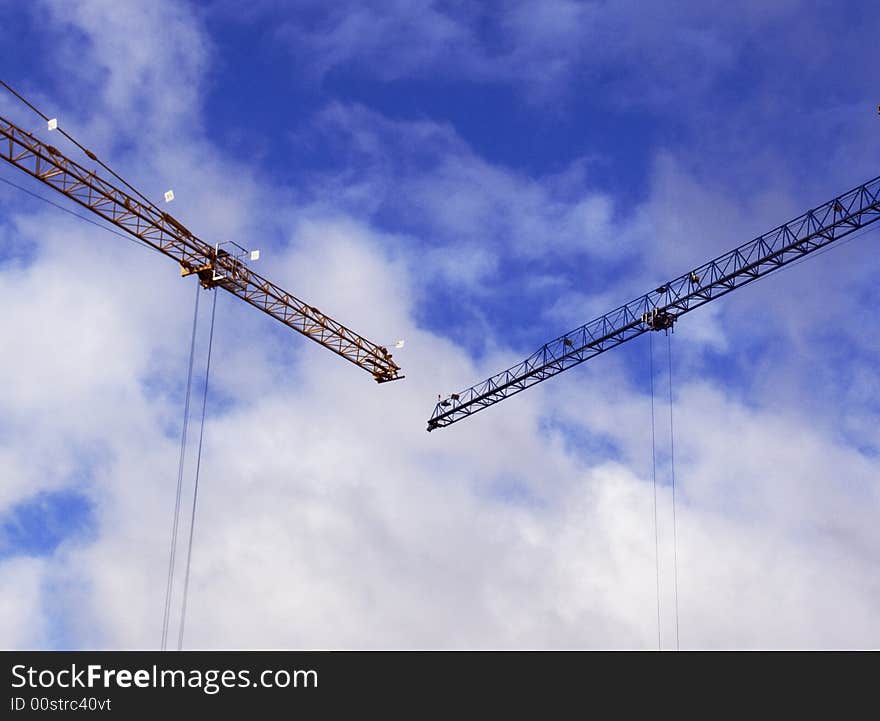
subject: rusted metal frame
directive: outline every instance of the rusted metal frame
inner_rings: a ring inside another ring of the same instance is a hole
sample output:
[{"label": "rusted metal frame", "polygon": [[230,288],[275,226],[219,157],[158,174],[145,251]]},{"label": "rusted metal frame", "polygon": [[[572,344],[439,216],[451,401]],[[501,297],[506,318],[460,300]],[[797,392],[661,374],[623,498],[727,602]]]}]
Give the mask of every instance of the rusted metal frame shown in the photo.
[{"label": "rusted metal frame", "polygon": [[[305,332],[292,323],[287,321],[282,316],[269,313],[270,315],[294,330],[303,334],[321,345],[374,375],[377,381],[395,380],[396,371],[400,369],[396,365],[392,368],[387,365],[380,366],[383,373],[377,373],[366,368],[359,353],[347,352],[339,346],[339,336],[330,336],[336,343],[331,342]],[[238,296],[259,310],[265,310],[259,300],[253,297]],[[355,346],[354,351],[361,350]]]},{"label": "rusted metal frame", "polygon": [[309,320],[324,332],[328,333],[346,341],[354,348],[359,349],[369,356],[373,356],[383,363],[387,363],[389,367],[399,369],[394,363],[386,359],[377,345],[330,317],[313,309],[310,305],[290,294],[252,271],[247,271],[247,284],[268,297],[273,297],[283,304],[284,309],[293,309],[304,320]]},{"label": "rusted metal frame", "polygon": [[[236,280],[244,287],[240,288],[221,286],[227,291],[242,298],[257,308],[361,367],[368,364],[373,368],[369,370],[375,377],[395,376],[400,369],[397,365],[383,355],[378,346],[324,314],[313,311],[311,306],[250,270],[242,268]],[[230,264],[226,258],[217,259],[217,268],[229,268]]]},{"label": "rusted metal frame", "polygon": [[191,233],[172,217],[138,201],[97,175],[97,171],[89,171],[51,147],[0,117],[0,133],[8,139],[4,159],[106,220],[177,261],[189,272],[213,266],[233,277],[231,281],[214,283],[368,371],[380,382],[397,379],[400,368],[375,344],[334,320],[315,311],[307,304],[242,266],[233,259],[215,257],[214,248]]},{"label": "rusted metal frame", "polygon": [[[23,149],[17,156],[11,151],[5,158],[24,171],[109,221],[143,240],[148,236],[143,231],[134,232],[128,223],[103,210],[106,205],[117,206],[125,209],[126,214],[136,216],[148,226],[154,226],[160,233],[158,243],[147,241],[154,247],[180,262],[184,261],[189,263],[210,257],[211,246],[193,237],[191,242],[170,231],[165,221],[152,210],[82,166],[60,154],[51,152],[45,144],[8,123],[9,127],[0,127],[0,132],[10,140],[10,149],[17,145]],[[80,189],[87,189],[88,195],[86,200],[80,195]],[[16,129],[27,137],[30,143],[17,136]],[[163,233],[172,239],[166,243],[161,240]],[[33,169],[25,161],[29,158],[33,158]],[[177,255],[168,251],[173,248],[177,251]],[[70,182],[67,178],[74,178],[76,182]]]}]

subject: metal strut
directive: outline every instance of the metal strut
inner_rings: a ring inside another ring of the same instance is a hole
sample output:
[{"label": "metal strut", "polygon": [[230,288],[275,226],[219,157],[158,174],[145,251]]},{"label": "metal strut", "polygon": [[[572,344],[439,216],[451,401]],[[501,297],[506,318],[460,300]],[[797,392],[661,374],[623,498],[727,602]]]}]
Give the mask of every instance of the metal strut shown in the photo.
[{"label": "metal strut", "polygon": [[175,218],[147,201],[138,199],[100,176],[96,170],[89,170],[67,157],[56,148],[44,142],[0,116],[0,158],[30,175],[179,263],[183,275],[198,274],[203,287],[220,287],[367,371],[380,383],[401,379],[400,369],[386,348],[370,341],[251,270],[242,258],[199,238]]},{"label": "metal strut", "polygon": [[478,384],[438,401],[428,422],[428,431],[450,425],[648,331],[668,331],[682,315],[830,244],[880,219],[880,176],[863,184],[732,250],[700,266],[640,297],[542,346],[528,358]]}]

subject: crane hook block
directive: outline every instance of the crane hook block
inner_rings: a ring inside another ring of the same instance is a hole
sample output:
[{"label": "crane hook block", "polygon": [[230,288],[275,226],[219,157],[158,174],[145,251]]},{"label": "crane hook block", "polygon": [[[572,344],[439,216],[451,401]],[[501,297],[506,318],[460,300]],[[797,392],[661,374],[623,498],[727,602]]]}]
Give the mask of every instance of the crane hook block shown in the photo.
[{"label": "crane hook block", "polygon": [[655,308],[650,311],[643,314],[641,320],[650,329],[656,331],[667,330],[673,327],[676,319],[672,314],[667,311],[662,309]]}]

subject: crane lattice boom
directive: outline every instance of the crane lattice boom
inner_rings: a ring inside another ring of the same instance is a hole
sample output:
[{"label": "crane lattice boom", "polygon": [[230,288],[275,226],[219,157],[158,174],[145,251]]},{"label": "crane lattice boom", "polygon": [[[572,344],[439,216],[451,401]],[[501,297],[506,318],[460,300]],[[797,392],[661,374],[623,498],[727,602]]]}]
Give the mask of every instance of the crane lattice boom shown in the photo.
[{"label": "crane lattice boom", "polygon": [[428,424],[428,431],[450,425],[504,399],[648,331],[669,330],[680,316],[869,225],[880,218],[880,178],[875,178],[747,243],[544,345],[520,363],[437,403]]},{"label": "crane lattice boom", "polygon": [[370,341],[254,272],[241,259],[197,237],[175,218],[148,202],[138,199],[62,154],[58,149],[41,141],[0,116],[0,157],[181,264],[183,275],[198,274],[201,283],[205,288],[220,287],[369,372],[380,383],[401,378],[400,369],[386,348]]}]

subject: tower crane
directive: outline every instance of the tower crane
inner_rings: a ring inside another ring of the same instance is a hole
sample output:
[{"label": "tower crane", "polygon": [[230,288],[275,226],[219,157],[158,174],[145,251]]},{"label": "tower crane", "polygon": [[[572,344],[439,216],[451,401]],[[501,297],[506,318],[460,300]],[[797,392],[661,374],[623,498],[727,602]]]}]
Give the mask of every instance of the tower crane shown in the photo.
[{"label": "tower crane", "polygon": [[[213,245],[198,237],[173,216],[159,208],[115,174],[95,156],[58,127],[57,120],[48,118],[0,80],[9,90],[47,121],[49,131],[58,130],[80,148],[90,160],[96,162],[128,189],[123,189],[99,174],[97,169],[89,169],[69,158],[58,149],[0,116],[0,156],[4,160],[79,204],[149,246],[180,263],[182,276],[196,275],[204,288],[221,288],[367,371],[380,383],[401,379],[400,370],[386,347],[374,343],[253,271],[246,263],[249,253],[235,243],[232,253],[219,243]],[[249,257],[256,259],[258,252]]]},{"label": "tower crane", "polygon": [[822,248],[880,219],[880,176],[865,183],[734,249],[674,279],[602,316],[545,344],[523,361],[471,387],[438,401],[428,422],[427,431],[448,426],[619,345],[650,331],[669,331],[682,315]]}]

